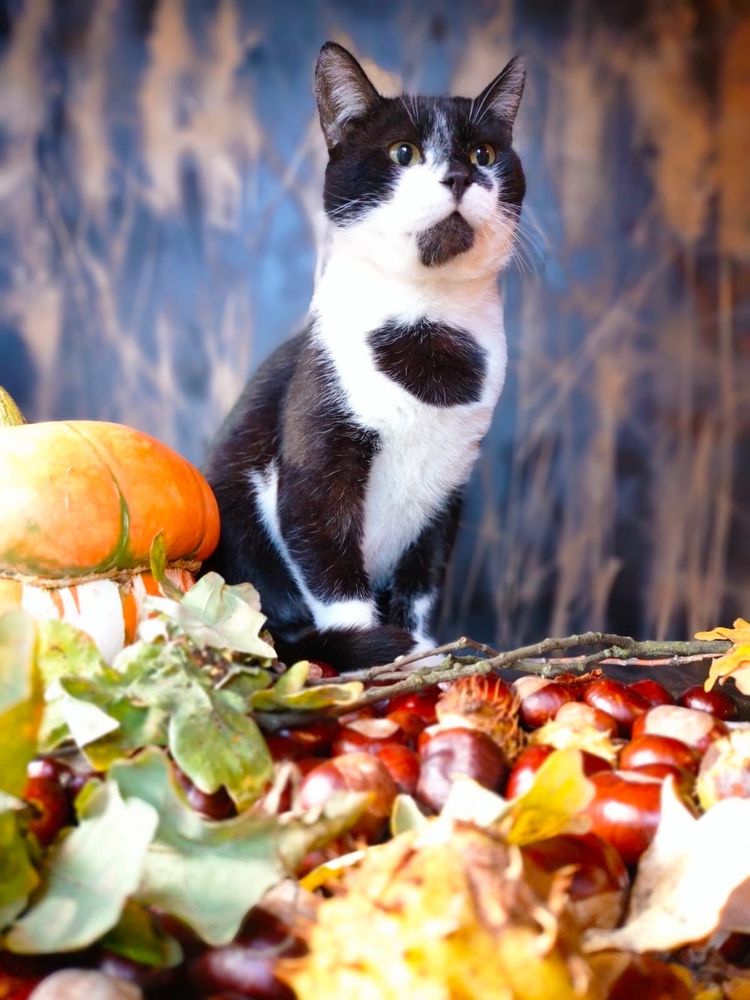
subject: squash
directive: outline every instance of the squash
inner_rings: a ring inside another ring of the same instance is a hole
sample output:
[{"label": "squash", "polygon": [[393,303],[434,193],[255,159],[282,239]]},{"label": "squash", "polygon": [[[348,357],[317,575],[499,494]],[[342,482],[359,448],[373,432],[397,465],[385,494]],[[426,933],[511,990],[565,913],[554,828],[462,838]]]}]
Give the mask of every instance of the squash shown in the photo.
[{"label": "squash", "polygon": [[165,540],[168,578],[184,592],[194,581],[193,574],[218,543],[219,517],[215,496],[198,469],[152,436],[119,424],[93,421],[26,423],[7,392],[0,387],[0,605],[21,605],[39,618],[57,617],[71,622],[91,634],[108,660],[134,637],[145,595],[160,590],[149,569],[149,556],[154,535],[162,531]]}]

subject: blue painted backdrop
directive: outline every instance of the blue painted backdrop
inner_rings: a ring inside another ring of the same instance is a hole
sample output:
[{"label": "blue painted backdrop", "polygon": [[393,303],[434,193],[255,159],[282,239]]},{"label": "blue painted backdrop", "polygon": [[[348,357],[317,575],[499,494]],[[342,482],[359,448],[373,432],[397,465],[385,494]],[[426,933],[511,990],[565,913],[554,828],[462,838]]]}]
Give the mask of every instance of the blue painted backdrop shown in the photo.
[{"label": "blue painted backdrop", "polygon": [[606,624],[643,635],[677,635],[750,611],[750,170],[750,13],[745,2],[694,0],[635,2],[504,0],[470,2],[182,0],[7,0],[0,4],[0,378],[33,420],[83,416],[128,422],[160,436],[197,462],[250,371],[303,320],[312,289],[325,155],[311,96],[311,73],[320,43],[332,37],[354,49],[383,90],[475,94],[519,48],[525,53],[530,75],[516,134],[530,183],[521,261],[506,282],[511,374],[471,487],[443,611],[442,631],[502,642]]}]

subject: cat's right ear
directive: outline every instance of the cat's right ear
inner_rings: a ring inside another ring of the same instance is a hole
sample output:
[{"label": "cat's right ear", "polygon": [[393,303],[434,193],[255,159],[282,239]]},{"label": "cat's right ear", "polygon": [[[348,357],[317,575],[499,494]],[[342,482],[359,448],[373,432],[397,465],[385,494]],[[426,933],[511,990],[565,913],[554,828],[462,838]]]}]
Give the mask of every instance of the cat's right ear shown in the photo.
[{"label": "cat's right ear", "polygon": [[332,148],[340,143],[347,125],[353,120],[366,114],[379,100],[378,93],[357,61],[345,48],[333,42],[328,42],[322,47],[317,63],[315,73],[315,92],[321,124],[328,148]]}]

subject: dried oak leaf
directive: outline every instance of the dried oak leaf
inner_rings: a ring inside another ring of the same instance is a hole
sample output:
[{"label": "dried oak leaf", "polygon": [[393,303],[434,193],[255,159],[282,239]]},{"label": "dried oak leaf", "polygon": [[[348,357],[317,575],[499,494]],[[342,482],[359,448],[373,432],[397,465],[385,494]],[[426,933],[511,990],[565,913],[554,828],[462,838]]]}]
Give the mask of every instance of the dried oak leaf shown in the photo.
[{"label": "dried oak leaf", "polygon": [[676,793],[671,779],[666,779],[662,791],[661,818],[655,837],[640,862],[625,924],[617,930],[591,930],[585,937],[585,950],[589,952],[612,948],[640,952],[667,951],[707,937],[719,930],[750,933],[750,799],[729,798],[721,801],[699,818],[694,817]]},{"label": "dried oak leaf", "polygon": [[320,904],[317,920],[308,933],[309,955],[282,965],[281,973],[304,1000],[328,1000],[332,995],[357,1000],[459,1000],[567,1000],[591,996],[589,967],[580,954],[576,928],[563,911],[567,879],[563,875],[544,898],[524,875],[520,852],[492,833],[458,821],[448,830],[447,823],[432,823],[426,828],[405,833],[365,855],[360,865],[346,872],[342,893]]},{"label": "dried oak leaf", "polygon": [[614,764],[618,756],[620,748],[614,743],[609,734],[578,718],[563,720],[552,719],[531,733],[530,742],[534,744],[553,746],[558,749],[574,749],[589,752]]}]

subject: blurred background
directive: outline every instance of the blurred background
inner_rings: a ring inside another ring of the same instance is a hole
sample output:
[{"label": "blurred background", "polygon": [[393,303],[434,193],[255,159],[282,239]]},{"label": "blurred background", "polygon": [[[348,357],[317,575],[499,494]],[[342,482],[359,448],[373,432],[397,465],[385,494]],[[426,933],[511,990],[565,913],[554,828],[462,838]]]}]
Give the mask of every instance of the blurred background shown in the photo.
[{"label": "blurred background", "polygon": [[310,86],[320,44],[330,37],[352,49],[384,92],[476,94],[519,49],[525,54],[529,76],[515,135],[528,178],[521,262],[505,279],[510,377],[470,487],[442,610],[440,633],[506,644],[589,628],[610,628],[644,637],[678,637],[750,612],[750,4],[744,0],[467,0],[274,0],[0,0],[0,378],[31,419],[94,418],[126,422],[159,436],[197,463],[251,371],[302,324],[313,287],[325,154]]}]

